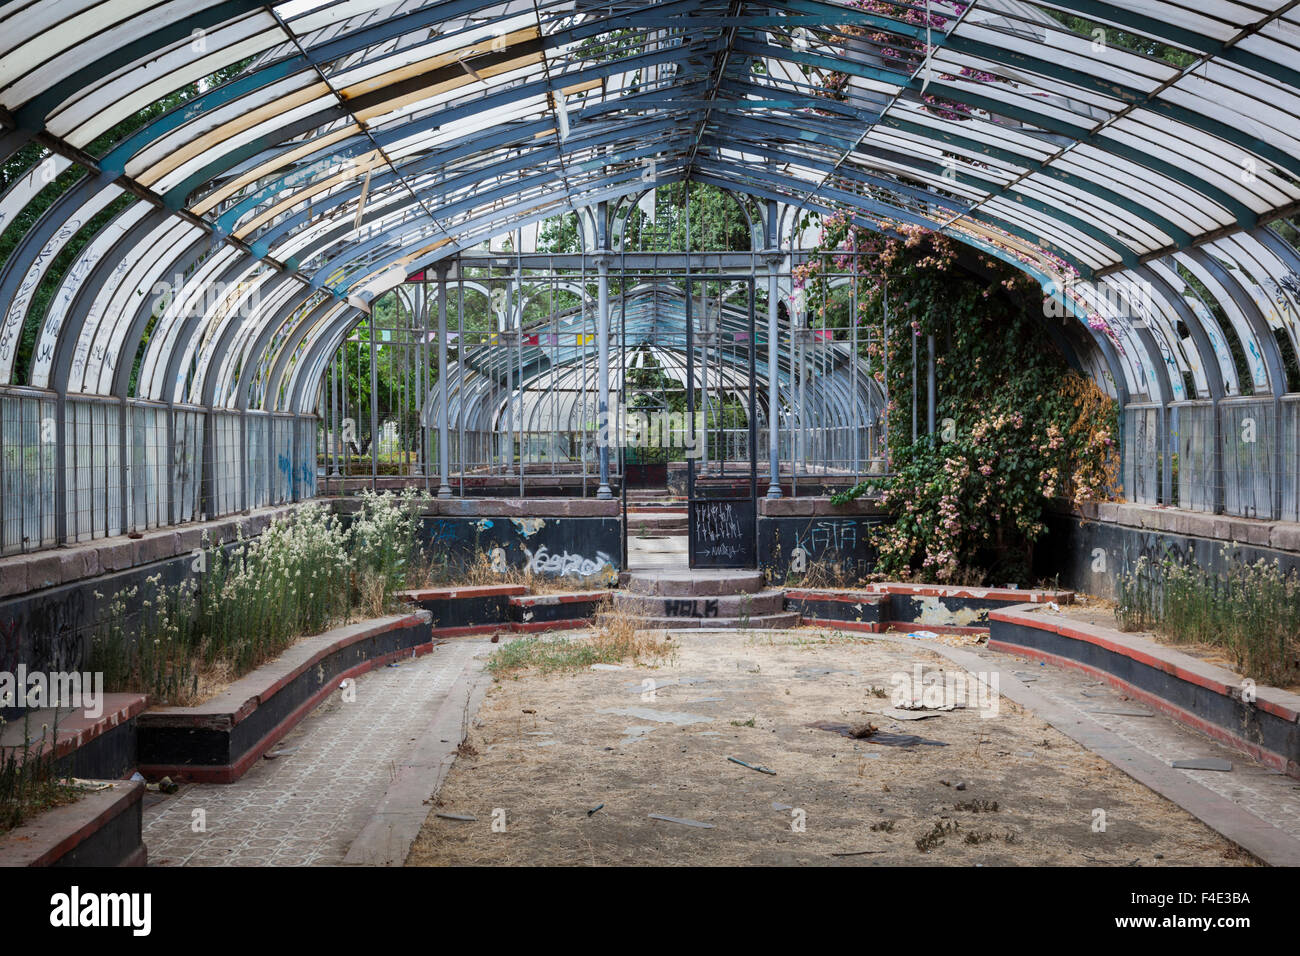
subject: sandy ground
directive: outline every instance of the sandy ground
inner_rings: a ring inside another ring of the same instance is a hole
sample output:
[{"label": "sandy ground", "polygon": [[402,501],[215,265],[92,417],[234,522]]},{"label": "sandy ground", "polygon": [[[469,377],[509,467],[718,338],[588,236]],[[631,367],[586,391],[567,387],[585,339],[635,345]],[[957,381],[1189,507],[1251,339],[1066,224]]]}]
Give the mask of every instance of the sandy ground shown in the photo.
[{"label": "sandy ground", "polygon": [[[1251,861],[1235,847],[1183,811],[1002,697],[994,717],[970,707],[908,722],[885,716],[892,676],[953,667],[929,651],[803,628],[784,632],[678,633],[675,659],[663,665],[545,676],[530,672],[496,681],[409,857],[408,865],[712,865],[757,864],[905,865],[1234,865]],[[852,725],[868,720],[887,732],[919,735],[948,745],[885,746],[808,726],[817,721]],[[712,824],[711,830],[649,818],[652,813]],[[776,771],[771,776],[728,761],[729,756]],[[438,813],[474,816],[473,822],[441,818]],[[1094,828],[1104,810],[1105,831]]]}]

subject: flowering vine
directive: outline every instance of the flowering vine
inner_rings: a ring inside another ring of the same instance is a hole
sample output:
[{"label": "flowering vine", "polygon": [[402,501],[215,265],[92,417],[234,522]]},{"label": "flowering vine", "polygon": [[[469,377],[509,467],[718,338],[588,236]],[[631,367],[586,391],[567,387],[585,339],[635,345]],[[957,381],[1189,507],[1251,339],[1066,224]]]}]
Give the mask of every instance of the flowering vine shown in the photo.
[{"label": "flowering vine", "polygon": [[[879,572],[892,577],[970,583],[1031,580],[1033,544],[1045,534],[1044,510],[1050,499],[1103,499],[1113,495],[1118,481],[1117,405],[1087,377],[1071,369],[1047,334],[1043,292],[1034,280],[1002,261],[935,232],[904,227],[896,239],[867,231],[842,214],[825,217],[821,242],[807,262],[796,269],[795,284],[803,292],[813,327],[842,328],[857,322],[863,356],[875,380],[887,386],[890,475],[872,478],[836,498],[841,502],[870,491],[876,493],[895,520],[875,532]],[[926,432],[925,341],[936,337],[937,435]],[[916,400],[920,436],[912,441],[912,354],[917,338],[920,372]],[[858,279],[857,315],[842,288],[832,289],[830,278],[848,272]]]}]

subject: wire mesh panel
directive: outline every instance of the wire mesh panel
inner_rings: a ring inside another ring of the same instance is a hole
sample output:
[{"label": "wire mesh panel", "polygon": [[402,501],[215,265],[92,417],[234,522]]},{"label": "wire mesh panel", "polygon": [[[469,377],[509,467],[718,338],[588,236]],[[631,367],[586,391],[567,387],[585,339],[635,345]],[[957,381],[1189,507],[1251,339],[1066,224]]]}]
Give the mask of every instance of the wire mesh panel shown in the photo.
[{"label": "wire mesh panel", "polygon": [[1171,406],[1171,417],[1177,440],[1177,503],[1180,508],[1203,512],[1212,512],[1216,509],[1215,432],[1215,410],[1213,402],[1184,402]]},{"label": "wire mesh panel", "polygon": [[1160,497],[1161,462],[1161,433],[1160,428],[1162,408],[1157,405],[1129,405],[1125,410],[1124,460],[1125,466],[1124,486],[1127,499],[1132,502],[1142,504],[1158,504]]},{"label": "wire mesh panel", "polygon": [[268,455],[270,432],[270,418],[267,414],[249,412],[246,416],[247,440],[246,444],[247,464],[247,508],[257,508],[266,506],[270,501],[270,483]]},{"label": "wire mesh panel", "polygon": [[294,445],[294,467],[292,473],[292,492],[294,500],[304,500],[316,496],[318,463],[315,445],[318,433],[318,422],[314,416],[299,416],[294,423],[296,434]]},{"label": "wire mesh panel", "polygon": [[269,420],[270,442],[270,504],[281,504],[294,500],[294,435],[295,419],[285,416],[275,416]]},{"label": "wire mesh panel", "polygon": [[1281,520],[1300,521],[1300,395],[1289,395],[1282,398],[1282,426],[1280,430],[1282,471]]},{"label": "wire mesh panel", "polygon": [[173,444],[171,449],[173,521],[184,522],[198,519],[201,512],[201,476],[203,439],[205,415],[202,411],[176,408],[173,412]]},{"label": "wire mesh panel", "polygon": [[132,524],[137,529],[149,529],[167,525],[170,521],[169,497],[171,491],[167,473],[169,458],[167,446],[167,408],[159,406],[136,404],[129,408],[131,468],[131,494]]},{"label": "wire mesh panel", "polygon": [[241,439],[241,423],[239,414],[214,412],[211,419],[213,431],[213,459],[210,466],[211,474],[213,517],[231,513],[241,509],[241,470],[244,457],[244,450]]},{"label": "wire mesh panel", "polygon": [[4,533],[0,541],[0,553],[9,554],[54,546],[56,533],[54,511],[56,458],[55,453],[54,402],[37,397],[14,395],[0,395],[0,518]]},{"label": "wire mesh panel", "polygon": [[65,492],[68,541],[83,541],[122,533],[122,496],[120,459],[121,437],[120,406],[116,403],[85,399],[69,399],[65,406]]},{"label": "wire mesh panel", "polygon": [[1223,452],[1224,513],[1247,517],[1272,518],[1274,510],[1274,496],[1276,475],[1275,459],[1277,427],[1272,400],[1226,399],[1220,404],[1221,436]]}]

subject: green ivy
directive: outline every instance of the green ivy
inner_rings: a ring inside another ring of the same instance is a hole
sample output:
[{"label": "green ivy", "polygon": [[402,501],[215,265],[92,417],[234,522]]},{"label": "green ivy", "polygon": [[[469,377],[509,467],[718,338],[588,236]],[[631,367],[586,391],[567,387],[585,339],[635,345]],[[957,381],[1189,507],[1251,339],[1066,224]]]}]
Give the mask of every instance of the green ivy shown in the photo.
[{"label": "green ivy", "polygon": [[[829,217],[815,258],[798,270],[813,326],[840,327],[857,320],[862,353],[874,377],[888,387],[890,474],[869,479],[832,499],[840,504],[867,493],[877,494],[895,520],[875,532],[879,572],[892,577],[971,583],[1030,581],[1033,546],[1045,533],[1044,510],[1050,499],[1106,498],[1114,493],[1118,472],[1117,405],[1088,378],[1071,368],[1048,334],[1042,291],[1030,278],[1000,261],[962,248],[955,240],[922,230],[888,240],[849,225],[843,217]],[[937,434],[925,434],[927,338],[936,339]],[[831,273],[857,272],[859,291],[856,319],[827,289]],[[913,342],[916,346],[918,438],[912,441]],[[856,258],[836,254],[855,249],[863,254]],[[888,295],[888,329],[883,318]]]}]

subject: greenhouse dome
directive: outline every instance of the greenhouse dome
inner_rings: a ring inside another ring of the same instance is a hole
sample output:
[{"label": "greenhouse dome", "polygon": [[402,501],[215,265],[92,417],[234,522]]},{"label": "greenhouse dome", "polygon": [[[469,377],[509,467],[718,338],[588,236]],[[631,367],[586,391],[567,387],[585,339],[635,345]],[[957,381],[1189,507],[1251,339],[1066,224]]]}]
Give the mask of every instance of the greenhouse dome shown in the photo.
[{"label": "greenhouse dome", "polygon": [[[603,643],[583,663],[623,667],[645,631],[824,627],[974,639],[970,655],[1007,653],[1084,670],[1286,776],[1300,760],[1300,31],[1300,0],[289,0],[11,0],[0,4],[0,725],[39,709],[5,696],[3,676],[17,669],[105,673],[139,739],[136,763],[76,774],[217,786],[238,780],[331,686],[454,637],[590,627]],[[200,709],[342,626],[402,614],[308,688],[283,675],[248,698],[297,687],[257,745],[237,753],[245,710],[165,718],[223,739],[198,756],[157,730],[159,703]],[[1294,808],[1285,837],[1244,841],[1253,858],[1300,863]],[[1116,622],[1041,623],[1077,600]],[[1169,797],[1234,841],[1236,832],[1193,798]],[[491,659],[508,673],[532,652],[512,642]],[[1197,644],[1205,658],[1174,660],[1162,642]],[[828,661],[826,674],[859,673],[848,657]]]}]

